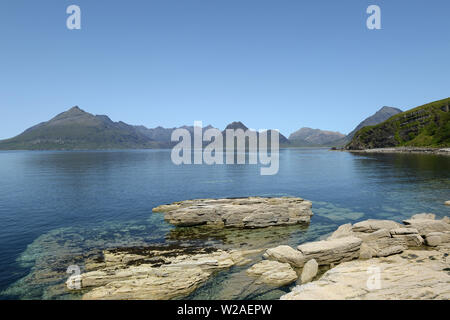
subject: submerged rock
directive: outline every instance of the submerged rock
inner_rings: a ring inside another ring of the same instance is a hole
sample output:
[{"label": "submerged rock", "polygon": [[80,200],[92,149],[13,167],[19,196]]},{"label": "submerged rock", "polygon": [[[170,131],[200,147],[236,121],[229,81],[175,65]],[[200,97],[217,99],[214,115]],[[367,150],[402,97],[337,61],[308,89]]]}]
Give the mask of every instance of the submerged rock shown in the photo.
[{"label": "submerged rock", "polygon": [[252,267],[247,270],[247,274],[254,277],[258,277],[258,281],[269,285],[280,286],[284,286],[296,281],[298,277],[297,274],[288,263],[283,263],[275,261],[268,260],[264,260],[252,266]]},{"label": "submerged rock", "polygon": [[311,209],[312,203],[303,199],[290,197],[270,198],[250,197],[248,198],[226,199],[203,199],[182,201],[167,205],[160,206],[153,209],[153,212],[163,212],[166,220],[170,223],[177,226],[213,225],[226,227],[257,228],[280,225],[309,224],[312,213]]},{"label": "submerged rock", "polygon": [[410,219],[428,219],[435,220],[436,216],[435,214],[431,213],[419,213],[421,214],[416,214],[411,217]]}]

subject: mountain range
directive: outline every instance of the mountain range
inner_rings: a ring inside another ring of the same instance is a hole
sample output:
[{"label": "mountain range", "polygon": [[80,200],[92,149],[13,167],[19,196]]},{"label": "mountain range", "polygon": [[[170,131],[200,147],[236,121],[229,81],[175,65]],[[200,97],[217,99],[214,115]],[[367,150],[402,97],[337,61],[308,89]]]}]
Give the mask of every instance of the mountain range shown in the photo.
[{"label": "mountain range", "polygon": [[[121,121],[115,122],[105,115],[93,115],[76,106],[47,121],[34,126],[26,130],[17,136],[10,139],[0,141],[0,149],[5,150],[11,149],[16,150],[20,149],[27,150],[68,150],[91,149],[136,149],[159,148],[172,148],[177,143],[171,141],[172,132],[178,128],[166,128],[160,127],[152,128],[127,124]],[[337,132],[303,127],[293,133],[287,138],[280,133],[279,140],[281,147],[342,147],[349,144],[355,136],[360,137],[359,132],[365,128],[382,123],[394,116],[398,115],[402,110],[391,107],[383,107],[357,125],[354,130],[347,135]],[[249,129],[242,122],[236,121],[229,124],[225,129]],[[186,129],[193,134],[194,126],[182,126]],[[204,127],[203,131],[213,127],[209,125]],[[273,132],[269,129],[269,135]]]}]

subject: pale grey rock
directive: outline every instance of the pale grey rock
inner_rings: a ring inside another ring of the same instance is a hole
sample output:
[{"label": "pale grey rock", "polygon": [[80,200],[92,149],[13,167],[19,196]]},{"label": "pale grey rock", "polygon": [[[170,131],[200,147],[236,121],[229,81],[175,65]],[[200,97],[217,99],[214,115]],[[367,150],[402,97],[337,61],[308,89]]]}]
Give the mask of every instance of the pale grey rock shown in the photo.
[{"label": "pale grey rock", "polygon": [[426,245],[429,246],[434,247],[440,245],[443,241],[442,236],[443,238],[443,233],[439,232],[433,232],[426,235],[425,240]]},{"label": "pale grey rock", "polygon": [[390,220],[382,220],[371,219],[360,222],[359,222],[353,225],[352,231],[355,232],[360,232],[369,233],[382,229],[390,230],[400,228],[401,224],[398,223]]},{"label": "pale grey rock", "polygon": [[419,213],[421,214],[416,214],[411,217],[410,219],[426,219],[435,220],[436,216],[435,214],[431,213]]},{"label": "pale grey rock", "polygon": [[444,223],[450,224],[450,218],[447,216],[446,216],[440,221],[446,222]]},{"label": "pale grey rock", "polygon": [[170,223],[179,226],[213,225],[226,227],[257,228],[280,225],[309,224],[312,213],[311,209],[312,203],[300,198],[286,197],[274,198],[250,197],[249,198],[227,199],[207,199],[189,200],[161,206],[154,208],[152,212],[163,212],[166,220]]},{"label": "pale grey rock", "polygon": [[282,263],[288,263],[294,267],[302,267],[305,263],[305,258],[301,252],[286,245],[282,245],[277,247],[268,249],[264,254],[263,258],[270,260],[275,260]]},{"label": "pale grey rock", "polygon": [[347,261],[359,258],[359,251],[362,241],[362,240],[356,237],[351,236],[349,237],[341,238],[329,240],[325,240],[307,243],[298,246],[297,249],[304,255],[306,260],[315,259],[319,265],[325,265],[335,263],[339,263],[343,261]]},{"label": "pale grey rock", "polygon": [[318,266],[319,266],[316,260],[314,259],[310,259],[304,266],[301,275],[300,280],[301,278],[301,283],[304,284],[309,282],[313,280],[313,278],[317,275],[318,271]]},{"label": "pale grey rock", "polygon": [[422,219],[409,219],[403,221],[405,225],[412,228],[417,229],[419,233],[421,236],[425,236],[430,233],[435,232],[441,232],[450,231],[450,224],[449,224],[442,220]]},{"label": "pale grey rock", "polygon": [[349,224],[346,224],[339,226],[337,230],[333,232],[331,236],[328,237],[328,240],[331,240],[346,237],[351,236],[353,235],[352,228],[352,224],[348,223]]},{"label": "pale grey rock", "polygon": [[443,204],[450,206],[450,199],[449,201],[445,201],[445,203]]},{"label": "pale grey rock", "polygon": [[247,275],[257,278],[257,282],[275,286],[284,286],[296,281],[298,277],[297,274],[288,263],[281,263],[276,261],[268,260],[264,260],[252,266],[252,267],[247,270]]},{"label": "pale grey rock", "polygon": [[370,259],[376,255],[376,251],[368,245],[367,244],[363,242],[361,245],[359,258],[365,260]]},{"label": "pale grey rock", "polygon": [[395,234],[391,236],[394,238],[400,239],[404,241],[408,247],[419,247],[424,243],[424,239],[418,234],[413,233],[411,234],[401,234],[399,235]]}]

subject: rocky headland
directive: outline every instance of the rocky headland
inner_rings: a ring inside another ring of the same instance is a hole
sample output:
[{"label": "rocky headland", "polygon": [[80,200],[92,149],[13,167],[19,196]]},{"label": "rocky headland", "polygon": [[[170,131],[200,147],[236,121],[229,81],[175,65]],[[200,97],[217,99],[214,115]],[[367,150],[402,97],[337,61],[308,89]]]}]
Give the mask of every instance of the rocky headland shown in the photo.
[{"label": "rocky headland", "polygon": [[272,226],[302,224],[306,225],[309,224],[312,213],[311,209],[312,203],[301,198],[287,197],[273,198],[249,197],[247,198],[223,199],[202,199],[182,201],[156,207],[152,212],[160,212],[164,213],[165,220],[176,226],[187,226],[210,225],[227,227],[250,228],[262,228]]}]

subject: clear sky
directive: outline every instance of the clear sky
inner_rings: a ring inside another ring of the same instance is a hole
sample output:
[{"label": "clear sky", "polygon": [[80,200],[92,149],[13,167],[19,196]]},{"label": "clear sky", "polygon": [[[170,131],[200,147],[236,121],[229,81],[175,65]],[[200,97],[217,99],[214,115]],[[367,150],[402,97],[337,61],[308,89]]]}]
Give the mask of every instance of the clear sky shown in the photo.
[{"label": "clear sky", "polygon": [[[109,115],[112,120],[144,125],[148,127],[192,125],[195,119],[222,128],[229,122],[240,120],[253,129],[276,128],[286,135],[304,126],[348,133],[363,119],[385,105],[406,109],[450,96],[450,0],[421,1],[403,0],[388,1],[374,0],[150,0],[143,1],[59,0],[44,1],[1,0],[0,6],[0,139],[12,137],[38,122],[45,121],[76,104],[90,113]],[[366,8],[372,4],[380,5],[382,15],[382,30],[367,30],[366,25]],[[82,15],[81,30],[67,30],[66,25],[66,8],[72,4],[80,5]]]}]

